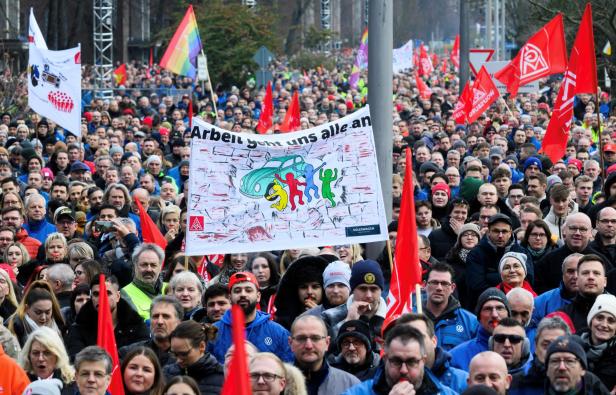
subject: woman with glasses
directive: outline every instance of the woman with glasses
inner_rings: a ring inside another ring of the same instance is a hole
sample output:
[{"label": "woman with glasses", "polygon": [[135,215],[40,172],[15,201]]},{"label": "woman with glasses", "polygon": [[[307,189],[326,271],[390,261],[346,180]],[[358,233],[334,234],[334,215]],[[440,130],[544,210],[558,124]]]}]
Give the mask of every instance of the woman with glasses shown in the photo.
[{"label": "woman with glasses", "polygon": [[547,254],[558,247],[552,238],[552,235],[548,225],[543,220],[539,219],[529,223],[525,232],[524,233],[524,237],[520,245],[525,248],[529,255],[532,256],[534,262],[537,262]]},{"label": "woman with glasses", "polygon": [[99,275],[102,271],[101,266],[99,262],[95,260],[87,260],[80,263],[75,266],[75,273],[74,288],[81,284],[89,285],[94,278]]},{"label": "woman with glasses", "polygon": [[214,340],[217,331],[216,327],[198,323],[194,321],[184,321],[177,326],[170,336],[171,347],[170,348],[171,353],[176,359],[174,363],[166,365],[163,370],[167,380],[183,374],[188,376],[196,381],[202,394],[212,394],[219,393],[222,387],[223,381],[223,371],[222,367],[218,362],[210,353],[206,351],[208,341]]},{"label": "woman with glasses", "polygon": [[462,226],[459,231],[457,236],[457,240],[453,247],[445,256],[445,262],[454,268],[455,276],[456,289],[458,297],[464,308],[474,308],[474,306],[466,306],[464,302],[468,299],[467,296],[466,276],[467,258],[468,254],[474,247],[478,245],[481,235],[480,229],[478,225],[471,223],[467,223]]},{"label": "woman with glasses", "polygon": [[511,290],[518,287],[522,287],[532,293],[535,298],[537,295],[530,284],[526,279],[527,273],[527,257],[524,253],[512,252],[508,252],[504,254],[499,263],[499,271],[502,282],[495,287],[499,289],[506,295]]},{"label": "woman with glasses", "polygon": [[354,263],[363,260],[362,253],[362,247],[358,244],[347,244],[345,245],[338,245],[334,247],[334,248],[340,259],[342,261],[348,264],[352,267]]}]

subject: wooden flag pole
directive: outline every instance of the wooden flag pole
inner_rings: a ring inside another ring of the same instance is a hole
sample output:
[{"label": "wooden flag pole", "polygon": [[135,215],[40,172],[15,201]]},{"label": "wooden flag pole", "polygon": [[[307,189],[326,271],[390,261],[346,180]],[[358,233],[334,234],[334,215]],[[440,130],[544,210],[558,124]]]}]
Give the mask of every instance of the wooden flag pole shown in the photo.
[{"label": "wooden flag pole", "polygon": [[388,257],[389,261],[390,271],[393,272],[393,258],[391,246],[391,241],[388,239],[386,242],[387,249],[388,253]]},{"label": "wooden flag pole", "polygon": [[215,119],[218,120],[217,109],[216,100],[214,96],[214,86],[212,82],[207,64],[207,58],[203,50],[204,49],[201,49],[201,53],[205,58],[205,68],[209,84],[210,84],[210,94],[212,101],[212,102],[214,109]]},{"label": "wooden flag pole", "polygon": [[423,314],[423,310],[421,296],[421,288],[420,284],[416,284],[415,288],[416,300],[416,308],[417,314]]},{"label": "wooden flag pole", "polygon": [[600,162],[601,176],[604,182],[605,180],[605,169],[604,158],[603,145],[601,133],[601,125],[600,102],[600,94],[601,90],[599,89],[596,96],[596,106],[597,126],[597,130],[599,146],[599,154]]}]

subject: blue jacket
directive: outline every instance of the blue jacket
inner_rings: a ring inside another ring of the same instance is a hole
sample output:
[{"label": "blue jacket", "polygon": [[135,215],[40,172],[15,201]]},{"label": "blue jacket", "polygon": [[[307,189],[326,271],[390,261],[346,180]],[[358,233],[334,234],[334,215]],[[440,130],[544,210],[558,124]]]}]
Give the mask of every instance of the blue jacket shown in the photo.
[{"label": "blue jacket", "polygon": [[435,360],[431,371],[442,384],[447,387],[458,393],[462,393],[467,387],[468,372],[462,370],[451,366],[451,354],[439,347],[435,348]]},{"label": "blue jacket", "polygon": [[467,371],[468,371],[471,359],[477,354],[484,351],[488,351],[488,341],[490,334],[481,326],[479,326],[476,337],[457,346],[448,352],[453,356],[451,362],[454,367]]},{"label": "blue jacket", "polygon": [[534,308],[532,316],[532,320],[537,323],[541,321],[547,314],[554,312],[571,303],[571,299],[563,295],[564,288],[562,282],[561,282],[560,286],[545,292],[534,298]]},{"label": "blue jacket", "polygon": [[[284,362],[292,362],[294,359],[294,355],[291,351],[288,341],[290,333],[283,327],[277,323],[270,320],[270,315],[257,310],[257,314],[254,320],[246,326],[246,340],[250,341],[261,352],[270,352],[275,354],[281,358]],[[222,319],[214,324],[218,329],[218,334],[215,342],[210,344],[208,348],[211,353],[221,364],[224,363],[224,357],[226,352],[233,343],[232,337],[231,316],[231,308],[223,315]]]},{"label": "blue jacket", "polygon": [[23,228],[27,231],[29,236],[36,239],[42,243],[44,243],[48,236],[52,233],[57,232],[56,227],[45,219],[39,221],[29,221],[23,224]]},{"label": "blue jacket", "polygon": [[[363,382],[359,384],[352,387],[343,393],[343,395],[377,395],[377,393],[374,389],[375,384],[379,381],[380,377],[383,373],[383,369],[379,368],[374,378]],[[431,380],[438,389],[438,392],[432,394],[436,395],[457,395],[457,392],[446,386],[442,383],[431,373],[429,369],[425,369],[424,380],[428,379]]]},{"label": "blue jacket", "polygon": [[464,309],[460,305],[459,301],[454,297],[450,296],[446,310],[439,317],[435,317],[424,307],[424,311],[427,317],[431,319],[435,326],[435,334],[438,340],[438,346],[448,351],[458,345],[475,337],[477,332],[478,322],[475,315]]}]

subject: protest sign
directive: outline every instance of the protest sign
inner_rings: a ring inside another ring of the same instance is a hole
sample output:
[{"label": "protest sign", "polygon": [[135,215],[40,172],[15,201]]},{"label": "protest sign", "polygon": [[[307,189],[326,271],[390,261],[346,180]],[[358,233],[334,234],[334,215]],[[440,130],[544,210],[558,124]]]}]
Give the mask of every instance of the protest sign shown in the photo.
[{"label": "protest sign", "polygon": [[378,241],[387,239],[387,225],[381,190],[369,109],[365,108],[335,122],[299,132],[276,135],[264,135],[235,133],[216,127],[197,118],[193,118],[190,165],[186,249],[187,255],[247,252]]},{"label": "protest sign", "polygon": [[29,49],[28,72],[28,105],[37,113],[52,120],[78,137],[81,136],[81,78],[80,47],[57,51],[43,49],[30,44]]},{"label": "protest sign", "polygon": [[392,64],[394,73],[399,73],[405,70],[413,68],[413,40],[409,40],[408,42],[401,47],[393,49],[392,54]]}]

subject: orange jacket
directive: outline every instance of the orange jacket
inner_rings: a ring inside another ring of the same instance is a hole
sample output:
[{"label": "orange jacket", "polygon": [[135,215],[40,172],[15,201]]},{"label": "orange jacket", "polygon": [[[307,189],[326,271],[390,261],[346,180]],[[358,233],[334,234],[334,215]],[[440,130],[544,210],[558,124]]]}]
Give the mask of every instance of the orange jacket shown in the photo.
[{"label": "orange jacket", "polygon": [[0,366],[2,366],[2,374],[0,374],[0,395],[21,395],[30,382],[29,378],[20,366],[11,358],[6,354],[5,354],[1,344],[0,346]]},{"label": "orange jacket", "polygon": [[25,246],[26,250],[27,250],[31,260],[35,260],[38,254],[38,250],[42,243],[39,241],[29,236],[27,231],[22,228],[16,233],[15,239]]}]

